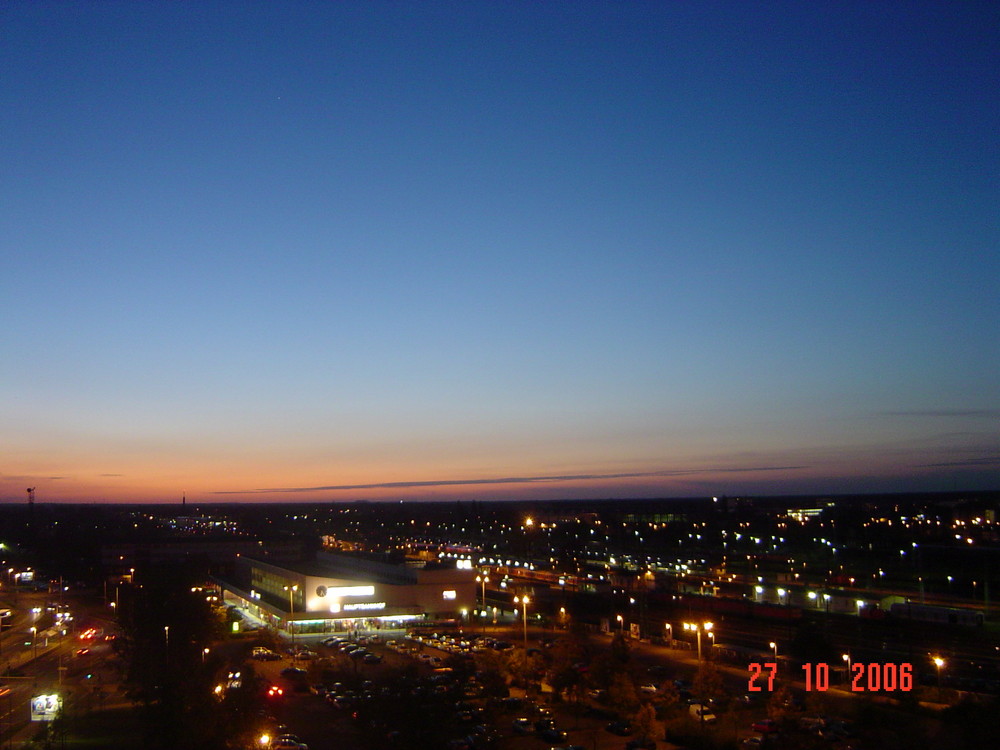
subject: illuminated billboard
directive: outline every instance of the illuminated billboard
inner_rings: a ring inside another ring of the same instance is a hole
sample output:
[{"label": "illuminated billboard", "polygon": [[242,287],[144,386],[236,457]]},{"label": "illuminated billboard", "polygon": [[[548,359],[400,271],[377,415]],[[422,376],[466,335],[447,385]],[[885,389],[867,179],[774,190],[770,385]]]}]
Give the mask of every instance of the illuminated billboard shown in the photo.
[{"label": "illuminated billboard", "polygon": [[56,694],[42,695],[32,697],[30,701],[31,721],[52,721],[56,718],[62,707],[62,697]]}]

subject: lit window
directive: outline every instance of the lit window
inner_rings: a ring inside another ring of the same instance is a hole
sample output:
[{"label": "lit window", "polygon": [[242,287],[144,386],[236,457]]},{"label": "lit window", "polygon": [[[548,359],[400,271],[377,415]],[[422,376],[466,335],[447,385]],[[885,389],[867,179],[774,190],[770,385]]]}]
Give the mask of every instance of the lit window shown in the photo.
[{"label": "lit window", "polygon": [[457,596],[457,592],[454,590],[446,590],[441,593],[444,600],[455,600]]}]

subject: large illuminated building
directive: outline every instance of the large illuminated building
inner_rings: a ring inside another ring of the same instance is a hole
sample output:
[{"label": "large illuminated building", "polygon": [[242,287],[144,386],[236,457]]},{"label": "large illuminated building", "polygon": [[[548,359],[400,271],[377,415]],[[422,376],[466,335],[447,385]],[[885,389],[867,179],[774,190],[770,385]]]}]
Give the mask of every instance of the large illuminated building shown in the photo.
[{"label": "large illuminated building", "polygon": [[425,620],[468,620],[476,604],[477,586],[473,569],[445,563],[409,564],[394,564],[347,555],[318,553],[314,560],[291,564],[270,562],[248,557],[240,557],[239,583],[219,581],[225,601],[239,606],[266,624],[297,635],[403,627],[409,622]]}]

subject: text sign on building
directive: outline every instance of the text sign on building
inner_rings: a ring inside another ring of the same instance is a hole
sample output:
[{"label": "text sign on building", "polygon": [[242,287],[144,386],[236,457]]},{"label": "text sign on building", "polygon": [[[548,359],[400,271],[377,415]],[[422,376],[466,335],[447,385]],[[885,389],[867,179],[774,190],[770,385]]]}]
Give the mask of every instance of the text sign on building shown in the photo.
[{"label": "text sign on building", "polygon": [[386,606],[386,602],[363,602],[361,603],[356,603],[344,604],[341,608],[345,611],[372,610],[383,610]]}]

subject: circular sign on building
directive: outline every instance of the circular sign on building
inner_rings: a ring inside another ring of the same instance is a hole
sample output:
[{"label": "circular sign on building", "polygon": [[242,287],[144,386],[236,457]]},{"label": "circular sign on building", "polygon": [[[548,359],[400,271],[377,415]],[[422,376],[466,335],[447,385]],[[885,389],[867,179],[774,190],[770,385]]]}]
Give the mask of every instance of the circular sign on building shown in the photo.
[{"label": "circular sign on building", "polygon": [[321,598],[325,597],[327,594],[327,586],[319,585],[316,590],[316,595]]}]

